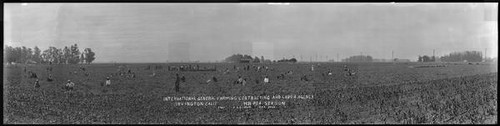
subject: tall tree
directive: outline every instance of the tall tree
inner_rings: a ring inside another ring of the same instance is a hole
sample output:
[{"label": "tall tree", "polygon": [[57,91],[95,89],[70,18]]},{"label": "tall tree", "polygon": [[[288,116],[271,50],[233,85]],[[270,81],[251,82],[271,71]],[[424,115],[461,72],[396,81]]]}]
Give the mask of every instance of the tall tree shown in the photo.
[{"label": "tall tree", "polygon": [[4,50],[5,57],[4,58],[4,62],[9,63],[9,64],[15,62],[16,62],[16,55],[15,48],[6,45],[5,49]]},{"label": "tall tree", "polygon": [[63,63],[68,64],[72,56],[71,51],[66,45],[63,49],[63,54],[62,59],[61,59]]},{"label": "tall tree", "polygon": [[56,47],[55,52],[55,56],[57,60],[58,65],[59,64],[63,64],[65,59],[64,60],[63,56],[64,58],[62,49],[57,49]]},{"label": "tall tree", "polygon": [[431,57],[430,57],[426,55],[425,54],[422,58],[423,62],[431,62]]},{"label": "tall tree", "polygon": [[92,52],[91,48],[87,48],[83,50],[85,51],[84,52],[85,56],[84,54],[85,60],[85,62],[88,64],[92,63],[95,59],[95,54],[96,53]]},{"label": "tall tree", "polygon": [[467,51],[463,52],[455,52],[448,54],[450,55],[446,55],[442,57],[441,56],[441,60],[445,62],[461,62],[465,61],[470,62],[481,62],[483,60],[483,56],[482,56],[481,52],[477,51]]},{"label": "tall tree", "polygon": [[59,56],[58,49],[56,47],[50,46],[45,52],[44,50],[44,54],[46,51],[47,56],[46,60],[50,63],[59,63],[59,58],[58,54]]},{"label": "tall tree", "polygon": [[81,53],[80,58],[80,64],[82,64],[86,61],[85,60],[84,54],[86,53]]},{"label": "tall tree", "polygon": [[33,52],[31,48],[27,48],[26,57],[26,62],[24,63],[29,63],[33,61],[32,57],[33,59]]},{"label": "tall tree", "polygon": [[27,59],[27,52],[28,54],[27,49],[25,46],[22,46],[21,49],[20,61],[18,62],[23,63],[25,63]]},{"label": "tall tree", "polygon": [[33,60],[37,63],[41,63],[41,51],[36,45],[34,48]]},{"label": "tall tree", "polygon": [[260,60],[256,55],[253,61],[255,63],[260,63]]},{"label": "tall tree", "polygon": [[71,56],[70,61],[71,64],[75,64],[79,63],[80,57],[79,59],[80,55],[80,54],[77,44],[73,44],[75,45],[72,45],[70,51],[71,49],[71,54],[72,58]]}]

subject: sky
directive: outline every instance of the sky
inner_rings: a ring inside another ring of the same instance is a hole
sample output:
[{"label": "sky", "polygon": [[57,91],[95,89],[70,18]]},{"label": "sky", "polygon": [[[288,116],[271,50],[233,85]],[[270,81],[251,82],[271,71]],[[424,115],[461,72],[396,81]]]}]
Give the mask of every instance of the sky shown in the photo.
[{"label": "sky", "polygon": [[487,57],[497,57],[498,51],[498,3],[434,3],[430,4],[416,3],[312,3],[273,4],[259,3],[4,3],[4,45],[33,47],[37,46],[43,50],[51,46],[61,48],[77,43],[81,51],[85,48],[91,48],[96,54],[96,62],[106,63],[111,62],[136,63],[153,62],[174,62],[182,60],[209,62],[220,61],[235,53],[247,54],[260,57],[262,55],[267,59],[296,58],[300,61],[318,61],[337,60],[356,55],[369,55],[377,59],[390,59],[394,51],[394,58],[416,60],[419,55],[434,55],[439,56],[458,51],[486,51]]}]

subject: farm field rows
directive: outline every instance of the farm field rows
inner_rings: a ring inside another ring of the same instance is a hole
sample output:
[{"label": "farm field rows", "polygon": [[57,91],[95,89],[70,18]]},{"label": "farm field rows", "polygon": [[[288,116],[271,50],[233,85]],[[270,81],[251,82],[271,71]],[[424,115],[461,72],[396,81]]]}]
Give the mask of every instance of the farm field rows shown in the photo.
[{"label": "farm field rows", "polygon": [[[111,123],[166,123],[170,124],[191,123],[315,123],[323,124],[350,123],[490,123],[497,123],[497,70],[495,65],[481,64],[446,64],[446,67],[421,68],[413,67],[430,64],[411,63],[407,64],[375,63],[309,63],[287,64],[235,64],[213,63],[197,63],[203,67],[216,67],[218,71],[168,71],[166,66],[191,65],[189,64],[99,64],[83,65],[90,75],[86,77],[77,65],[53,65],[52,73],[55,81],[51,82],[46,81],[48,65],[28,65],[26,68],[37,73],[41,84],[40,88],[33,88],[34,79],[24,77],[23,65],[11,66],[4,66],[4,123],[48,123],[52,124]],[[301,94],[314,95],[314,99],[286,101],[288,106],[270,109],[255,108],[243,109],[219,109],[208,106],[175,106],[162,100],[165,96],[242,96],[246,95],[259,96],[277,94]],[[119,66],[131,69],[136,75],[135,79],[116,74]],[[186,82],[181,83],[180,93],[174,91],[175,73],[186,77]],[[66,80],[72,80],[77,85],[74,92],[65,92],[62,88]],[[257,65],[269,67],[269,71],[243,70],[246,65]],[[356,75],[348,77],[343,69],[344,64],[356,71]],[[240,75],[248,80],[246,85],[232,84]],[[109,87],[101,86],[109,75],[113,84]],[[262,80],[266,75],[270,77],[271,83],[263,85]],[[285,75],[285,79],[275,78],[288,70],[294,73]],[[163,66],[159,69],[144,70],[149,66]],[[310,81],[301,81],[300,78],[306,74]],[[205,82],[215,76],[219,82]],[[329,70],[333,71],[332,75],[323,75]],[[315,65],[314,71],[310,71],[311,65]],[[233,68],[239,66],[239,71]],[[223,73],[227,69],[229,73]],[[157,76],[151,76],[154,72]]]}]

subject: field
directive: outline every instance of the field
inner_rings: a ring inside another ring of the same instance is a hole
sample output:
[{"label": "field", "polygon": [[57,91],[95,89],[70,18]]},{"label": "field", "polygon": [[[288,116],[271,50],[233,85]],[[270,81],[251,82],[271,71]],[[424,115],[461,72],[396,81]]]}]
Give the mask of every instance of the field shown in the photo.
[{"label": "field", "polygon": [[[161,123],[171,124],[228,123],[232,124],[279,123],[313,123],[317,124],[370,123],[392,123],[399,124],[404,123],[471,124],[497,124],[497,64],[477,63],[472,64],[462,63],[334,63],[260,64],[236,64],[214,63],[180,64],[170,64],[102,64],[80,65],[4,65],[4,123],[13,124],[30,124],[34,123],[63,124],[130,124]],[[211,106],[176,106],[162,99],[169,96],[263,96],[278,94],[314,95],[314,99],[302,100],[288,100],[286,106],[274,108],[219,109]],[[216,67],[218,71],[169,71],[166,66],[178,66],[180,65],[198,65],[202,67]],[[38,74],[41,88],[34,88],[33,83],[35,79],[25,77],[24,67]],[[180,92],[174,91],[175,73],[186,77],[186,82],[180,82]],[[136,74],[135,79],[117,74],[119,66],[130,70]],[[242,70],[247,65],[268,66],[269,71]],[[75,91],[67,92],[62,88],[67,80],[72,80],[76,85]],[[248,81],[246,85],[232,84],[240,75]],[[52,67],[53,82],[47,82],[47,67]],[[344,70],[344,64],[357,73],[352,76],[347,76]],[[109,87],[101,86],[109,75],[113,84]],[[272,82],[264,85],[262,80],[267,74]],[[275,78],[288,71],[294,72],[286,75],[284,79]],[[217,77],[218,82],[206,82],[213,77]],[[304,74],[310,81],[300,81]],[[324,75],[328,70],[332,70],[332,75]],[[446,67],[420,67],[442,65]],[[83,66],[87,71],[80,70],[79,66]],[[84,77],[85,71],[91,74]],[[312,65],[314,65],[314,71],[310,71]],[[156,70],[155,66],[163,66]],[[149,65],[152,69],[146,70]],[[225,73],[226,68],[229,72]]]}]

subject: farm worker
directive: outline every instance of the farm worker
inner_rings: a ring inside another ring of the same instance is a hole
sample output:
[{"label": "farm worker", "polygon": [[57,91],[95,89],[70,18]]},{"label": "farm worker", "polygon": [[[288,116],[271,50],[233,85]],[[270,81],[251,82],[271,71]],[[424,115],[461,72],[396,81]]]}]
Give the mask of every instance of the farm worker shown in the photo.
[{"label": "farm worker", "polygon": [[245,85],[246,83],[246,79],[244,79],[243,78],[242,85]]},{"label": "farm worker", "polygon": [[307,76],[306,77],[305,73],[303,77],[301,77],[301,80],[308,81]]},{"label": "farm worker", "polygon": [[34,86],[35,88],[39,88],[40,87],[39,80],[37,78],[34,84],[36,84]]},{"label": "farm worker", "polygon": [[311,66],[311,71],[314,71],[314,65]]},{"label": "farm worker", "polygon": [[187,81],[186,80],[186,79],[183,75],[181,78],[182,83],[183,82]]},{"label": "farm worker", "polygon": [[214,75],[212,79],[214,82],[217,82],[217,79]]},{"label": "farm worker", "polygon": [[270,81],[268,77],[269,76],[265,76],[264,81],[264,83],[269,83]]},{"label": "farm worker", "polygon": [[348,73],[349,76],[352,76],[356,74],[353,70],[349,70]]},{"label": "farm worker", "polygon": [[33,72],[29,72],[31,73],[30,78],[37,78],[37,74]]},{"label": "farm worker", "polygon": [[47,79],[47,81],[51,82],[52,80],[53,82],[52,75],[50,73],[49,76]]},{"label": "farm worker", "polygon": [[239,76],[237,82],[237,84],[241,84],[243,81],[244,80],[240,77],[242,76]]},{"label": "farm worker", "polygon": [[175,88],[175,91],[178,92],[179,92],[179,88],[180,78],[178,74],[176,74]]},{"label": "farm worker", "polygon": [[75,85],[75,84],[69,80],[68,80],[65,86],[66,88],[66,90],[73,90],[73,89]]},{"label": "farm worker", "polygon": [[111,84],[110,78],[108,76],[106,79],[105,85],[108,86]]}]

